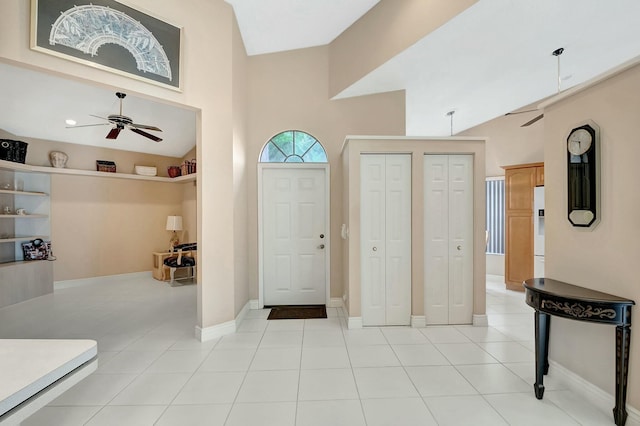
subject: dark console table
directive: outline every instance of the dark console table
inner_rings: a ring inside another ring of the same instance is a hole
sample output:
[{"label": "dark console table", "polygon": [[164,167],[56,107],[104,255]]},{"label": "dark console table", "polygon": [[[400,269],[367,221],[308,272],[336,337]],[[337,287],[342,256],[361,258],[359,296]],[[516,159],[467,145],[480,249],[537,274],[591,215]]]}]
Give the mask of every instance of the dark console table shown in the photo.
[{"label": "dark console table", "polygon": [[573,285],[547,278],[534,278],[524,282],[526,294],[526,303],[535,309],[535,349],[536,381],[534,385],[535,394],[537,399],[542,399],[544,391],[543,376],[548,373],[549,366],[548,361],[550,320],[551,315],[582,321],[611,324],[616,326],[616,369],[615,406],[613,410],[615,425],[623,426],[627,420],[626,397],[630,342],[631,312],[634,301]]}]

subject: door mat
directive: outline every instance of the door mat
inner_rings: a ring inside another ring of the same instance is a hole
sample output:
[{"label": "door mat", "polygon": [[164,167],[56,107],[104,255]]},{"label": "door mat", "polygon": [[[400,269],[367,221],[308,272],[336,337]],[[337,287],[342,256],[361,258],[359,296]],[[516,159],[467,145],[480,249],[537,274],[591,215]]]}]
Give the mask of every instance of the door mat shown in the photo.
[{"label": "door mat", "polygon": [[278,306],[270,306],[271,310],[267,320],[291,319],[304,319],[327,318],[326,307],[325,305],[282,305]]}]

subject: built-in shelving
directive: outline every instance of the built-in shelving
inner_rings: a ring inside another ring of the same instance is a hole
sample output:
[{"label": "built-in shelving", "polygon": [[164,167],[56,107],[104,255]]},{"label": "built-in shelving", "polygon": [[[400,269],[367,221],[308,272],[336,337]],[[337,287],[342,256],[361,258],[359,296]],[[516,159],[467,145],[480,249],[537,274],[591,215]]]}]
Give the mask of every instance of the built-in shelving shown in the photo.
[{"label": "built-in shelving", "polygon": [[0,214],[0,219],[6,219],[10,218],[13,219],[18,219],[39,218],[44,218],[48,217],[48,215],[42,214],[25,214],[21,215],[13,214]]},{"label": "built-in shelving", "polygon": [[18,237],[4,238],[0,238],[0,243],[7,243],[16,242],[29,241],[37,239],[43,239],[43,240],[48,238],[48,236],[44,236],[40,235],[42,236],[28,236]]},{"label": "built-in shelving", "polygon": [[[52,174],[58,174],[82,176],[137,180],[152,181],[170,183],[180,183],[196,181],[196,173],[174,178],[154,176],[148,176],[133,174],[104,172],[89,170],[72,169],[30,165],[0,160],[0,169],[27,172],[32,172]],[[15,192],[21,193],[19,190]]]},{"label": "built-in shelving", "polygon": [[11,190],[4,190],[0,189],[0,194],[24,195],[29,196],[48,196],[49,194],[42,192],[21,191]]}]

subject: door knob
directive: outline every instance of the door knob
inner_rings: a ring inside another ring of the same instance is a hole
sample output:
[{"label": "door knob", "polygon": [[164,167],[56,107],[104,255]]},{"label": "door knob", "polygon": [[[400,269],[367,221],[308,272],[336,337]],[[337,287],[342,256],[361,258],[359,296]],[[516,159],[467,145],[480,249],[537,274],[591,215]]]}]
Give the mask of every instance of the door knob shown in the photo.
[{"label": "door knob", "polygon": [[324,234],[320,234],[320,238],[323,239],[324,238]]},{"label": "door knob", "polygon": [[462,250],[461,249],[461,245],[458,245],[457,248],[458,251]]},{"label": "door knob", "polygon": [[373,247],[372,251],[373,249],[373,251],[377,251],[377,247]]},{"label": "door knob", "polygon": [[319,249],[323,249],[326,247],[324,246],[326,245],[322,244],[318,246]]}]

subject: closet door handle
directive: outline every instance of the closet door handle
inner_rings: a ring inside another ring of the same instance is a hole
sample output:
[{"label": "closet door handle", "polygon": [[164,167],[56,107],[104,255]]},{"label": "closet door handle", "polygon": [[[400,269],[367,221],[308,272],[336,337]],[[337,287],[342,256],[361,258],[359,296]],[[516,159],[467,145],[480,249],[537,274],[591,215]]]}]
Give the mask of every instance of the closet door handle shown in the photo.
[{"label": "closet door handle", "polygon": [[324,249],[325,247],[325,245],[323,244],[321,244],[317,247],[320,249]]},{"label": "closet door handle", "polygon": [[377,247],[373,247],[372,249],[373,251],[377,251]]},{"label": "closet door handle", "polygon": [[457,248],[458,251],[461,251],[461,245],[458,245]]}]

